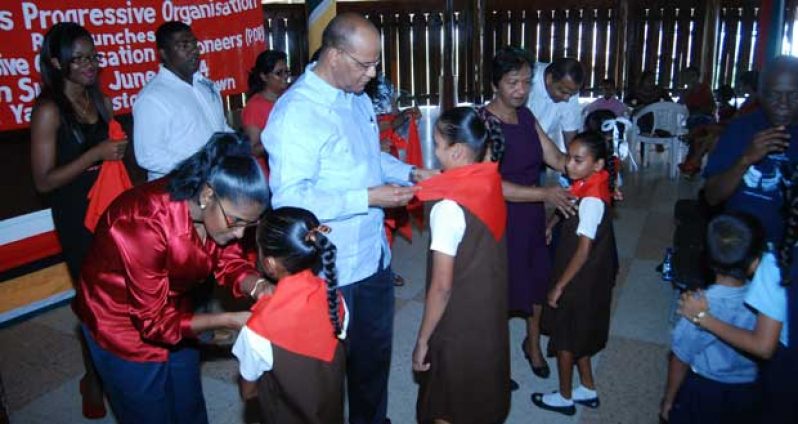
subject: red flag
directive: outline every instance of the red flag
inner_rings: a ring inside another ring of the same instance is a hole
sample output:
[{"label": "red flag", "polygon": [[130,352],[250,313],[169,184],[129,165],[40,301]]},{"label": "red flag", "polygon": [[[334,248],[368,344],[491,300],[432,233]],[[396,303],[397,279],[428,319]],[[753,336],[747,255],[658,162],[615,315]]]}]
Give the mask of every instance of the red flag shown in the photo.
[{"label": "red flag", "polygon": [[[102,214],[116,197],[126,190],[133,187],[123,162],[119,160],[112,161],[104,161],[101,166],[97,179],[88,194],[89,204],[84,221],[84,225],[92,232],[93,232]],[[112,119],[109,123],[109,138],[114,141],[118,141],[125,140],[127,137],[118,122]]]}]

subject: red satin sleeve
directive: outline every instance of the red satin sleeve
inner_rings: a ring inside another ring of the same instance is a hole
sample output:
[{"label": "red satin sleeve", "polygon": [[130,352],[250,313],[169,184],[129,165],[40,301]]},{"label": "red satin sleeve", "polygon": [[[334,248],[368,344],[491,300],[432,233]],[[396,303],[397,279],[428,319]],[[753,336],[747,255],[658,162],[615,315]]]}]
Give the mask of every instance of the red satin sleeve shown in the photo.
[{"label": "red satin sleeve", "polygon": [[110,236],[117,246],[125,276],[128,301],[128,310],[132,324],[140,332],[142,339],[152,342],[169,345],[176,345],[183,337],[192,336],[190,328],[191,313],[180,311],[174,300],[174,296],[169,297],[170,287],[166,261],[167,237],[162,226],[155,220],[118,220],[110,230]]},{"label": "red satin sleeve", "polygon": [[245,294],[242,290],[241,285],[242,281],[247,277],[251,275],[256,277],[259,275],[253,264],[247,260],[241,244],[237,242],[233,242],[223,247],[220,247],[218,253],[218,259],[214,274],[219,284],[230,288],[235,298],[242,298]]}]

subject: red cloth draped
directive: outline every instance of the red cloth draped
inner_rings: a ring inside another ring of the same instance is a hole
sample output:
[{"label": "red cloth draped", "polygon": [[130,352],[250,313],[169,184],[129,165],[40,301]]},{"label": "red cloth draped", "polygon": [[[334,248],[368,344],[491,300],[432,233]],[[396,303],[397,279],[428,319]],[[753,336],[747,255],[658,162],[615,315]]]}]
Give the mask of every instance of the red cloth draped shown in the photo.
[{"label": "red cloth draped", "polygon": [[[404,208],[386,209],[385,230],[390,245],[393,241],[393,233],[397,232],[408,240],[412,240],[412,234],[411,217],[419,228],[423,228],[424,224],[423,205],[421,201],[414,199]],[[411,118],[409,122],[407,141],[401,137],[390,125],[380,132],[380,140],[386,139],[390,141],[389,153],[398,158],[400,150],[406,151],[405,162],[418,168],[422,168],[423,161],[417,124],[415,119]],[[378,122],[392,122],[397,115],[390,114],[378,116]]]},{"label": "red cloth draped", "polygon": [[[284,278],[279,281],[272,296],[265,296],[258,300],[252,308],[253,313],[246,325],[257,334],[267,339],[273,344],[294,353],[328,362],[332,362],[339,339],[334,334],[334,330],[329,317],[326,282],[313,274],[310,269]],[[339,318],[342,325],[344,321],[343,297],[339,294]]]},{"label": "red cloth draped", "polygon": [[416,193],[416,197],[423,201],[446,199],[452,200],[467,209],[485,224],[497,241],[505,234],[507,212],[501,184],[501,177],[498,171],[498,163],[477,163],[449,170],[419,183],[421,190]]},{"label": "red cloth draped", "polygon": [[589,197],[595,197],[600,199],[607,204],[611,203],[612,195],[609,189],[609,174],[605,169],[594,173],[586,179],[578,180],[573,182],[570,190],[573,195],[578,198]]},{"label": "red cloth draped", "polygon": [[[121,160],[115,160],[109,161],[107,160],[102,163],[97,179],[88,194],[89,203],[84,221],[86,228],[93,232],[102,214],[119,194],[132,187],[132,184],[124,164]],[[112,119],[109,123],[109,138],[114,141],[119,141],[124,140],[128,138],[117,121]]]}]

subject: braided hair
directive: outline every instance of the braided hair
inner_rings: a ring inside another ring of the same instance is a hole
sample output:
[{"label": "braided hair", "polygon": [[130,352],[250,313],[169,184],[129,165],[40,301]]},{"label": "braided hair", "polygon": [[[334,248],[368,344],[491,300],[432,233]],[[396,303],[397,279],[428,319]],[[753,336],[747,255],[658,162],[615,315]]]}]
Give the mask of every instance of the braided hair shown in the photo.
[{"label": "braided hair", "polygon": [[617,174],[616,163],[615,165],[613,150],[606,142],[603,135],[599,132],[593,131],[587,131],[577,134],[570,143],[578,142],[586,146],[595,160],[603,159],[605,163],[605,168],[609,174],[609,179],[608,183],[610,193],[613,193],[615,189],[615,182]]},{"label": "braided hair", "polygon": [[493,162],[500,162],[503,157],[505,146],[505,140],[501,126],[501,120],[489,112],[486,107],[481,107],[477,109],[477,113],[482,120],[488,133],[488,145],[490,149],[490,160]]},{"label": "braided hair", "polygon": [[289,274],[295,274],[309,269],[315,274],[323,272],[327,287],[327,293],[329,316],[336,337],[342,337],[343,327],[339,315],[339,303],[337,273],[335,264],[337,247],[318,229],[320,224],[317,218],[310,212],[304,209],[293,207],[281,207],[268,214],[261,220],[257,230],[256,239],[262,257],[272,257],[279,261]]},{"label": "braided hair", "polygon": [[789,184],[785,185],[784,189],[785,209],[786,213],[785,220],[785,229],[783,238],[779,249],[778,256],[782,279],[782,285],[786,286],[791,284],[790,265],[793,259],[793,251],[798,241],[798,165],[792,171]]}]

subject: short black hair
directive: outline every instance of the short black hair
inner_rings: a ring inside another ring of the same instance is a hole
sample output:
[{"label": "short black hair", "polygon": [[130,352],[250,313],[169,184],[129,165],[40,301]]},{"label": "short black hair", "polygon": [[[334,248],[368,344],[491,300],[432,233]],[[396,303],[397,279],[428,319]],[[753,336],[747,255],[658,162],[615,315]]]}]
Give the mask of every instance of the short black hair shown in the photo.
[{"label": "short black hair", "polygon": [[524,50],[516,47],[506,46],[498,50],[492,60],[491,65],[491,81],[494,86],[498,86],[503,76],[510,72],[522,69],[524,65],[529,65],[532,69],[531,56]]},{"label": "short black hair", "polygon": [[581,86],[584,80],[584,71],[582,65],[578,60],[571,58],[557,58],[546,67],[545,75],[551,75],[554,81],[559,81],[565,78],[570,78],[575,83]]},{"label": "short black hair", "polygon": [[765,239],[761,224],[750,215],[736,212],[721,214],[710,221],[707,228],[706,243],[710,266],[715,273],[743,280],[747,279],[750,266],[763,253],[765,246]]},{"label": "short black hair", "polygon": [[191,33],[191,27],[183,22],[177,21],[170,21],[164,23],[158,27],[155,34],[156,40],[156,45],[158,49],[165,49],[170,42],[174,34],[187,31]]}]

